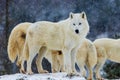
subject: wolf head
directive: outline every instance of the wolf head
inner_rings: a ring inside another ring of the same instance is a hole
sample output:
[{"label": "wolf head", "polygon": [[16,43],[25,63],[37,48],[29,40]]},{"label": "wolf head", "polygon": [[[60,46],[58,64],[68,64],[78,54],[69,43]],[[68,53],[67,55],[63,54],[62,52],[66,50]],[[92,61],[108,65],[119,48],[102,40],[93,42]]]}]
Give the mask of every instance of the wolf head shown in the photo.
[{"label": "wolf head", "polygon": [[87,34],[89,31],[89,27],[87,19],[85,12],[77,13],[75,14],[71,12],[69,15],[70,21],[70,27],[74,33],[79,35],[83,34],[83,33],[87,35]]}]

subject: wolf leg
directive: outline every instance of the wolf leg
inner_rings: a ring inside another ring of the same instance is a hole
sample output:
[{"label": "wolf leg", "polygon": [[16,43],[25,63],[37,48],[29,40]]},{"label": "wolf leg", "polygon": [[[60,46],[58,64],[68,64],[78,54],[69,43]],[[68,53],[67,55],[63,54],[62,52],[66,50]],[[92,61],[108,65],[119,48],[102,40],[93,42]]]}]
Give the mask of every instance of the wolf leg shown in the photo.
[{"label": "wolf leg", "polygon": [[48,71],[44,70],[43,69],[42,64],[42,60],[46,53],[47,49],[46,47],[41,47],[41,49],[39,51],[38,55],[36,59],[36,63],[37,67],[39,73],[48,73]]},{"label": "wolf leg", "polygon": [[97,79],[102,80],[103,79],[100,74],[100,70],[103,66],[107,58],[107,56],[104,49],[97,49],[97,53],[98,59],[97,64],[95,68],[95,72],[96,76]]},{"label": "wolf leg", "polygon": [[33,44],[33,46],[29,48],[29,58],[27,60],[27,74],[33,74],[32,70],[31,69],[32,62],[34,58],[38,52],[40,48],[40,47],[36,45],[35,47]]},{"label": "wolf leg", "polygon": [[66,68],[64,68],[69,75],[70,73],[71,75],[72,71],[71,58],[71,53],[70,52],[72,51],[64,49],[62,52],[64,56],[64,67]]}]

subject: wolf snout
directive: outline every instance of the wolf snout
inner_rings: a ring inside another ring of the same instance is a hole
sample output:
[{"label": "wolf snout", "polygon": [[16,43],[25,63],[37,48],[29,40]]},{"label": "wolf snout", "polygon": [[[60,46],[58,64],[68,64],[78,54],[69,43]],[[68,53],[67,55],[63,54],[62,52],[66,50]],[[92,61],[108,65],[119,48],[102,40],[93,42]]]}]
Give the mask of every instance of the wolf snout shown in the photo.
[{"label": "wolf snout", "polygon": [[75,31],[78,35],[79,31],[77,28]]}]

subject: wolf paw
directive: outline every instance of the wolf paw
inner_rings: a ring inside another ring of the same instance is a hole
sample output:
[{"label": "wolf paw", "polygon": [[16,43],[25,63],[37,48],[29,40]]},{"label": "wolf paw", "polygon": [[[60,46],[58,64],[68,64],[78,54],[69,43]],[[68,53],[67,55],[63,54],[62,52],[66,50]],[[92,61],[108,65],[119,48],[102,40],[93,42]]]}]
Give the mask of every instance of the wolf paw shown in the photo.
[{"label": "wolf paw", "polygon": [[53,69],[52,68],[52,73],[54,73],[59,72],[57,70]]},{"label": "wolf paw", "polygon": [[42,70],[40,71],[38,72],[40,73],[50,73],[46,70]]},{"label": "wolf paw", "polygon": [[24,73],[26,73],[25,70],[20,69],[20,73],[26,74]]},{"label": "wolf paw", "polygon": [[89,80],[94,80],[92,76],[87,76],[89,77],[85,76],[86,79]]},{"label": "wolf paw", "polygon": [[29,72],[28,72],[25,74],[31,75],[34,73],[31,71]]},{"label": "wolf paw", "polygon": [[96,80],[106,80],[103,78],[96,78]]}]

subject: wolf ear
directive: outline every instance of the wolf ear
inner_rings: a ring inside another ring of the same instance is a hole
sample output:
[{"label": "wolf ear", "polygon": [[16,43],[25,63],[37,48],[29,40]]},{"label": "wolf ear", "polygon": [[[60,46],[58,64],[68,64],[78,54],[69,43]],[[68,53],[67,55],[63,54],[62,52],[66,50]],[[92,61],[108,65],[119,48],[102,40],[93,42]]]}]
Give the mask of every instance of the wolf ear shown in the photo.
[{"label": "wolf ear", "polygon": [[71,12],[70,12],[69,16],[72,20],[74,14]]},{"label": "wolf ear", "polygon": [[84,11],[80,14],[82,14],[82,18],[85,19],[86,19],[86,13]]}]

